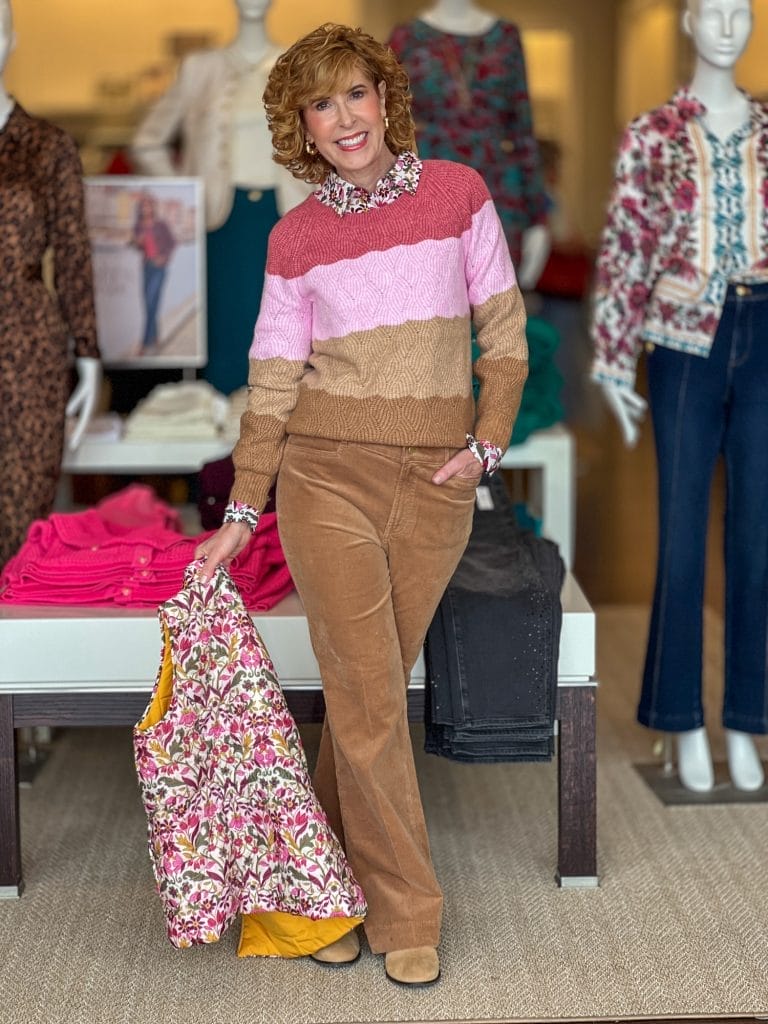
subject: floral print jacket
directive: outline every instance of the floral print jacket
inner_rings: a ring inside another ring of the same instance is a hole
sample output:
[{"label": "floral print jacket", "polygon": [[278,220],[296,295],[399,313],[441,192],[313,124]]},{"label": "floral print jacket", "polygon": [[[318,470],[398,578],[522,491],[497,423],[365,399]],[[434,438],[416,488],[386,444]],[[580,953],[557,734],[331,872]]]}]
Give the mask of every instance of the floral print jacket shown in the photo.
[{"label": "floral print jacket", "polygon": [[[592,325],[595,354],[592,378],[633,388],[637,361],[644,341],[707,357],[721,316],[725,291],[710,286],[717,271],[717,245],[712,236],[717,229],[716,188],[705,157],[706,131],[701,121],[707,109],[684,87],[665,104],[636,118],[627,128],[620,147],[614,185],[598,259]],[[739,280],[768,281],[768,106],[751,98],[744,172],[746,180],[746,216],[751,225],[749,263]]]},{"label": "floral print jacket", "polygon": [[210,583],[201,584],[197,570],[203,562],[194,562],[187,568],[184,588],[158,610],[165,641],[161,665],[147,712],[134,731],[134,751],[142,797],[148,817],[150,852],[170,942],[178,947],[215,942],[238,912],[244,915],[239,955],[305,955],[333,942],[359,923],[367,912],[364,898],[312,789],[300,738],[263,643],[230,575],[220,566]]}]

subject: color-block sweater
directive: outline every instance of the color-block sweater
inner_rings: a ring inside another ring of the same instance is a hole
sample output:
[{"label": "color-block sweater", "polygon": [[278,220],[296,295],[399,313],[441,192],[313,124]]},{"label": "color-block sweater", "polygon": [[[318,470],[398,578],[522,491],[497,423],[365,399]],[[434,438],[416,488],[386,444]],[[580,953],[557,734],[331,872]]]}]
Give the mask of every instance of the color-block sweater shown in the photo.
[{"label": "color-block sweater", "polygon": [[[503,448],[507,447],[527,372],[524,307],[498,216],[482,178],[468,166],[444,161],[425,161],[415,193],[404,192],[388,205],[341,216],[313,195],[283,217],[270,236],[263,296],[250,353],[249,398],[234,456],[236,475],[231,499],[261,510],[279,467],[286,435],[296,434],[363,443],[464,448],[468,432]],[[472,367],[470,333],[473,320],[480,354]],[[481,384],[477,407],[472,394],[472,370]]]}]

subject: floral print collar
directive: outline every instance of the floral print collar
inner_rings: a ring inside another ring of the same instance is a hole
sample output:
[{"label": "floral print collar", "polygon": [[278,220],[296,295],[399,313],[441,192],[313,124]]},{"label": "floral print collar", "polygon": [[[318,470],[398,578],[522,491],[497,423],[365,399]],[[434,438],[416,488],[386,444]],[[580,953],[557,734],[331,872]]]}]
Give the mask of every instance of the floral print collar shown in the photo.
[{"label": "floral print collar", "polygon": [[[685,86],[679,89],[672,97],[668,105],[674,108],[682,122],[686,122],[694,118],[699,118],[706,129],[706,120],[707,108],[704,103],[691,93],[689,87]],[[764,105],[755,102],[749,94],[745,93],[750,105],[750,111],[749,120],[743,125],[738,127],[739,134],[745,137],[758,129],[764,122],[765,116]],[[666,108],[662,107],[658,111],[662,111]]]},{"label": "floral print collar", "polygon": [[423,165],[414,152],[407,150],[399,155],[394,165],[379,181],[373,191],[369,192],[360,186],[356,186],[340,177],[335,171],[331,171],[321,186],[314,194],[317,199],[341,216],[347,213],[359,213],[392,203],[405,192],[411,195],[415,194],[420,178]]}]

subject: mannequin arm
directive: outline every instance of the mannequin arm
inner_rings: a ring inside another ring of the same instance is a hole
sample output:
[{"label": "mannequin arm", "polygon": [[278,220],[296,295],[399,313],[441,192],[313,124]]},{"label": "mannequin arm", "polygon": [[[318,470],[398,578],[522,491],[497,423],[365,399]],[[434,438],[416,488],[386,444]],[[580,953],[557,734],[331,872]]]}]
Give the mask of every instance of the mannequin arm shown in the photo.
[{"label": "mannequin arm", "polygon": [[66,416],[71,417],[77,416],[76,424],[68,442],[69,449],[75,451],[79,445],[96,408],[99,396],[102,374],[100,360],[90,357],[77,357],[76,364],[79,381],[66,406]]},{"label": "mannequin arm", "polygon": [[187,103],[187,79],[194,81],[194,69],[190,70],[189,64],[194,55],[190,55],[181,65],[177,78],[164,95],[159,98],[149,110],[139,125],[130,145],[130,154],[140,174],[155,176],[172,176],[178,172],[173,163],[171,148],[171,143],[183,120]]},{"label": "mannequin arm", "polygon": [[601,382],[601,386],[606,402],[617,420],[620,427],[625,445],[630,448],[635,446],[639,437],[639,428],[647,410],[647,402],[638,394],[629,388],[610,382]]},{"label": "mannequin arm", "polygon": [[534,288],[540,277],[550,252],[551,244],[550,232],[545,225],[535,225],[523,232],[521,262],[517,274],[518,282],[522,290],[529,290]]}]

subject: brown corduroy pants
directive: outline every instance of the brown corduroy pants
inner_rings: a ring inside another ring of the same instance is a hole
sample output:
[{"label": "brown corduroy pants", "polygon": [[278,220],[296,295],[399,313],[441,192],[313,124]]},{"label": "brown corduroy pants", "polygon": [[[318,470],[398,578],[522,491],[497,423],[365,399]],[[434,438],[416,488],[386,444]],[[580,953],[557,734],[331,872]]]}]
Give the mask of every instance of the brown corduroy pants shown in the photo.
[{"label": "brown corduroy pants", "polygon": [[438,945],[442,911],[442,894],[434,872],[415,770],[407,716],[406,687],[432,616],[466,545],[471,528],[475,483],[456,477],[437,487],[430,478],[457,450],[446,448],[412,448],[333,441],[295,436],[288,438],[278,479],[277,500],[279,530],[287,562],[304,606],[323,684],[327,711],[313,785],[366,896],[369,910],[364,928],[373,952]]}]

